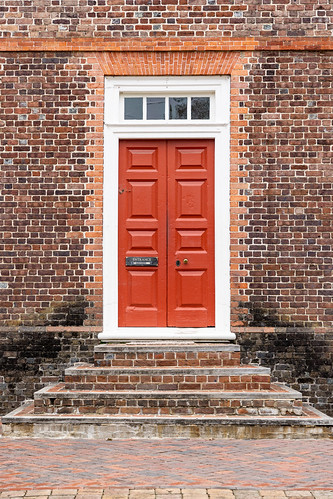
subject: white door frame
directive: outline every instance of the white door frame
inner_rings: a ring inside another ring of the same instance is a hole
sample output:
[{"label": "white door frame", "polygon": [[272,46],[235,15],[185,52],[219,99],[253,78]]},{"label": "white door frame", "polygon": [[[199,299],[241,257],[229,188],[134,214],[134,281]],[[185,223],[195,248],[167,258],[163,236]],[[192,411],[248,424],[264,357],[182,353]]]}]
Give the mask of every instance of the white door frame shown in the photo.
[{"label": "white door frame", "polygon": [[[106,77],[105,82],[104,175],[103,242],[103,332],[97,336],[102,340],[128,340],[147,339],[234,340],[236,335],[230,331],[230,250],[229,227],[230,223],[229,186],[230,180],[229,147],[230,81],[228,76],[213,77]],[[118,327],[118,161],[119,139],[146,139],[180,139],[211,138],[215,140],[215,321],[215,327],[203,328],[143,327]],[[142,92],[152,95],[199,95],[211,95],[211,119],[203,122],[124,122],[122,115],[122,94],[132,95]]]}]

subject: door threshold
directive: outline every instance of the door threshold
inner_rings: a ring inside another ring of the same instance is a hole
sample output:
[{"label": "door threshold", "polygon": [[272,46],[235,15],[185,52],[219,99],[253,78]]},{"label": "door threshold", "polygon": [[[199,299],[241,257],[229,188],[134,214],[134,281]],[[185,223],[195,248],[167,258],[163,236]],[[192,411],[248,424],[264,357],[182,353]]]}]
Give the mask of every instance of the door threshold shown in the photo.
[{"label": "door threshold", "polygon": [[123,327],[121,328],[116,328],[109,331],[104,331],[97,336],[101,340],[152,340],[185,340],[226,341],[235,340],[236,336],[235,334],[227,330],[223,330],[215,328],[172,328],[156,327],[152,328],[148,327]]}]

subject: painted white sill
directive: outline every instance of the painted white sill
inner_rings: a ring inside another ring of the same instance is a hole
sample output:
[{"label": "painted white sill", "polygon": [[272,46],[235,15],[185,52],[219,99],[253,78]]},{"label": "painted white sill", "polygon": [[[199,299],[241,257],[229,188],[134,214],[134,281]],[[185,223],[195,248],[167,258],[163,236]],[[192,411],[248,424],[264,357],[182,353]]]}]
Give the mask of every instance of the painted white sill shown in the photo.
[{"label": "painted white sill", "polygon": [[144,327],[124,327],[116,329],[99,333],[98,338],[101,340],[158,340],[173,340],[177,339],[181,340],[185,339],[192,340],[215,340],[226,341],[235,340],[236,335],[230,331],[213,328],[168,328],[158,327],[154,328]]}]

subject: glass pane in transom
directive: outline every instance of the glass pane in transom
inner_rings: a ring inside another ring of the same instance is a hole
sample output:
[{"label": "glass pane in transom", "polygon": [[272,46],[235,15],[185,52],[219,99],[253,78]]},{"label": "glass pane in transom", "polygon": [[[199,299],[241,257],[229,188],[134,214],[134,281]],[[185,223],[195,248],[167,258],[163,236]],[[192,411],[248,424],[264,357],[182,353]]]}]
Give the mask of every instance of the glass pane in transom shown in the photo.
[{"label": "glass pane in transom", "polygon": [[209,119],[210,117],[210,98],[208,97],[192,97],[191,100],[191,119]]},{"label": "glass pane in transom", "polygon": [[165,118],[165,98],[163,97],[147,97],[147,119],[150,120],[164,120]]},{"label": "glass pane in transom", "polygon": [[187,97],[170,97],[169,100],[169,119],[179,120],[183,119],[187,119]]},{"label": "glass pane in transom", "polygon": [[127,120],[142,120],[143,118],[143,98],[141,97],[125,97],[124,102],[124,119]]}]

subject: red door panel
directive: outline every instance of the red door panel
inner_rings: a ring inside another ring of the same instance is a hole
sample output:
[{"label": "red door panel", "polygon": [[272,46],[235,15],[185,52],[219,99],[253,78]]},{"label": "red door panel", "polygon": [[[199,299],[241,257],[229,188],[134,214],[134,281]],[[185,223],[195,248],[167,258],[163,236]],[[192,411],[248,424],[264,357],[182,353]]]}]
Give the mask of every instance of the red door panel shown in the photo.
[{"label": "red door panel", "polygon": [[[214,326],[215,316],[214,231],[214,140],[188,140],[178,141],[168,141],[168,265],[168,325],[180,327],[203,327]],[[176,265],[177,259],[180,265]]]},{"label": "red door panel", "polygon": [[[119,314],[119,326],[166,326],[166,220],[166,141],[120,141],[119,152],[119,235],[118,239],[119,247],[118,275],[119,283],[118,292]],[[158,257],[158,267],[125,267],[126,257],[143,256]]]},{"label": "red door panel", "polygon": [[128,312],[133,322],[133,311],[131,314],[131,311],[135,310],[135,320],[139,323],[147,323],[147,315],[154,314],[157,309],[158,283],[158,271],[145,269],[139,270],[132,269],[128,271],[128,293],[127,302]]},{"label": "red door panel", "polygon": [[127,182],[127,192],[131,194],[128,197],[129,204],[128,209],[128,218],[132,220],[139,219],[152,219],[157,220],[158,216],[158,203],[157,192],[158,188],[157,179],[149,181],[137,180],[138,181],[131,180]]},{"label": "red door panel", "polygon": [[[125,140],[120,142],[119,198],[119,326],[148,326],[205,327],[214,325],[215,282],[214,273],[214,140]],[[158,267],[126,267],[125,259],[132,256],[158,256]],[[181,265],[176,265],[178,259]]]}]

